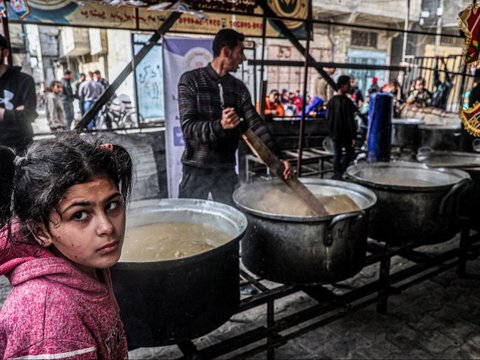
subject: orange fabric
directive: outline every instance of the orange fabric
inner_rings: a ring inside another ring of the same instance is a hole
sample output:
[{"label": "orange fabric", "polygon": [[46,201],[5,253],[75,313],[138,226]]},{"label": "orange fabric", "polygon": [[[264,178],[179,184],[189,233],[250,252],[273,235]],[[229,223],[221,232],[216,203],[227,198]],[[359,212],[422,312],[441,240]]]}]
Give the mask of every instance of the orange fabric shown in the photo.
[{"label": "orange fabric", "polygon": [[[265,115],[280,116],[285,116],[285,111],[282,104],[276,103],[271,103],[268,96],[265,99]],[[276,112],[275,114],[271,114],[272,110],[275,110]]]}]

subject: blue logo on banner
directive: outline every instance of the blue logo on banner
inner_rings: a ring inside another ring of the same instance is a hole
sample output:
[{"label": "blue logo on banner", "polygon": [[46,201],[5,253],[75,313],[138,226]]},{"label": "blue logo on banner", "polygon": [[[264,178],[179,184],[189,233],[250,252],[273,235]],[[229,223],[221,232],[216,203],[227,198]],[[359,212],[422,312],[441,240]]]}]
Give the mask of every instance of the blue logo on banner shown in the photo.
[{"label": "blue logo on banner", "polygon": [[173,128],[174,138],[174,145],[177,146],[183,146],[185,145],[182,132],[181,127],[175,127]]}]

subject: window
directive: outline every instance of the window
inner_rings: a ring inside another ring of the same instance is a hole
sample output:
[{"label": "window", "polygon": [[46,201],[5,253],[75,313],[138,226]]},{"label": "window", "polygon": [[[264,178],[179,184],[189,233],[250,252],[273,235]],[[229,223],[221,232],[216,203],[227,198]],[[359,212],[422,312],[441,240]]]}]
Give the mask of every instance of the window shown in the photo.
[{"label": "window", "polygon": [[378,37],[377,33],[371,32],[360,31],[352,30],[351,37],[351,45],[354,46],[366,47],[373,48],[377,48],[377,45]]}]

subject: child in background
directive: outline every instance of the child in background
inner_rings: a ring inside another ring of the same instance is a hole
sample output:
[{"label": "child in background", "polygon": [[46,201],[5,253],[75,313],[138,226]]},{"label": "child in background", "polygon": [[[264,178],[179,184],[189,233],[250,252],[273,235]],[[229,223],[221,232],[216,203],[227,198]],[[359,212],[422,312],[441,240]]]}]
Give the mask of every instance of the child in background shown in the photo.
[{"label": "child in background", "polygon": [[13,288],[0,312],[0,358],[65,359],[128,359],[127,343],[116,300],[113,293],[109,268],[119,261],[125,230],[125,205],[130,193],[132,177],[132,161],[126,150],[119,146],[87,140],[76,134],[60,133],[57,138],[44,140],[32,144],[23,158],[15,157],[9,148],[0,148],[1,169],[10,169],[9,177],[1,176],[1,200],[9,202],[0,206],[2,221],[8,220],[0,231],[0,275],[7,276]]},{"label": "child in background", "polygon": [[48,90],[46,93],[46,115],[49,127],[53,134],[61,131],[66,130],[66,124],[67,124],[65,111],[60,96],[62,92],[62,82],[56,80],[52,81]]},{"label": "child in background", "polygon": [[[345,171],[349,164],[354,158],[354,150],[356,135],[356,131],[355,114],[358,110],[353,101],[347,96],[351,89],[350,76],[343,75],[338,78],[337,83],[338,88],[337,93],[329,102],[327,116],[330,134],[334,144],[333,161],[333,168],[334,172],[333,179],[338,180],[342,180]],[[345,148],[345,155],[342,156],[342,149]]]}]

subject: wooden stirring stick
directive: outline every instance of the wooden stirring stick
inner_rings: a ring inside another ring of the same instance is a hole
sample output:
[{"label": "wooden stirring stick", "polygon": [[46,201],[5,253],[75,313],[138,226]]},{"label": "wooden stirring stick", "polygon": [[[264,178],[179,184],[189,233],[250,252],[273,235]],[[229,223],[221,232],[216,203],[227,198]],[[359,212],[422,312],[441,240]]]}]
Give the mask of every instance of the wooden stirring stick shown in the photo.
[{"label": "wooden stirring stick", "polygon": [[315,215],[320,216],[325,216],[329,214],[322,203],[318,199],[304,184],[299,181],[297,177],[293,175],[288,180],[283,177],[284,165],[279,159],[251,129],[247,128],[242,134],[242,138],[256,156],[269,168],[272,173],[283,181],[286,185],[290,187],[295,194],[302,200]]}]

